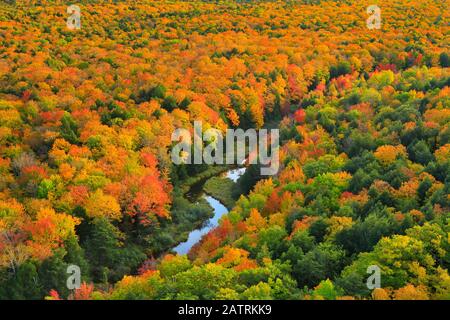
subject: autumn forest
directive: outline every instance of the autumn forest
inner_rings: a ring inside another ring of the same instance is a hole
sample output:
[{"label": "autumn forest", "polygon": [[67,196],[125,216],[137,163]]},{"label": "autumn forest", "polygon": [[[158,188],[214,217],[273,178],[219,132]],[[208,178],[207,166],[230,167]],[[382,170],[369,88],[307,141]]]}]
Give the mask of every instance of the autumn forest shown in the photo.
[{"label": "autumn forest", "polygon": [[[54,0],[0,1],[0,300],[135,300],[450,300],[450,14],[448,0],[360,0],[222,1],[80,0],[76,2]],[[254,129],[275,128],[279,130],[279,171],[273,176],[261,176],[259,163],[240,166],[172,163],[173,132],[178,128],[193,130],[194,121],[202,121],[203,130]],[[183,252],[174,249],[218,214],[215,203],[220,201],[221,217]],[[370,25],[369,5],[379,8],[380,26]],[[79,271],[79,286],[69,285],[70,270]],[[243,170],[235,180],[226,175],[237,166]],[[370,281],[372,275],[378,273],[379,281]]]}]

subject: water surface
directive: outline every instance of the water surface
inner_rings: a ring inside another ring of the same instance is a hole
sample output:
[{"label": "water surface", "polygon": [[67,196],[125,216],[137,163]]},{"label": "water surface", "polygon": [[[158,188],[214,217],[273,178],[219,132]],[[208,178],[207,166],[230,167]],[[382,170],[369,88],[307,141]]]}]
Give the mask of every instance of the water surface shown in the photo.
[{"label": "water surface", "polygon": [[[201,240],[202,236],[208,233],[212,229],[218,226],[219,219],[224,215],[228,213],[228,209],[214,197],[204,194],[203,189],[206,179],[192,186],[190,191],[185,196],[192,202],[197,202],[199,197],[203,197],[213,209],[214,216],[204,223],[201,228],[191,231],[186,241],[179,244],[172,250],[181,255],[187,254],[194,245]],[[235,182],[238,180],[241,175],[245,172],[246,168],[236,168],[226,172],[225,176]]]},{"label": "water surface", "polygon": [[226,172],[226,177],[230,179],[234,182],[238,182],[236,181],[245,173],[246,169],[245,167],[241,167],[243,168],[238,168],[231,170],[230,170]]},{"label": "water surface", "polygon": [[202,236],[206,234],[213,228],[218,226],[219,219],[225,214],[228,213],[228,209],[223,205],[216,199],[210,196],[203,195],[204,197],[209,204],[214,210],[214,216],[207,221],[202,228],[194,230],[189,234],[187,241],[181,243],[172,250],[181,255],[183,254],[187,254],[194,245],[201,240]]}]

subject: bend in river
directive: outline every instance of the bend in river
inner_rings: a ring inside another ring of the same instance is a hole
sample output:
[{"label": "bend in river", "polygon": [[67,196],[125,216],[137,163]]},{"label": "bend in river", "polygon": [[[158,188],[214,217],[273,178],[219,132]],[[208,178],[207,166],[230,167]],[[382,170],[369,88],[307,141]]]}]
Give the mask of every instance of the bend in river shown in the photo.
[{"label": "bend in river", "polygon": [[[201,240],[202,236],[208,233],[213,228],[218,226],[219,219],[224,215],[228,213],[228,209],[215,198],[202,193],[200,196],[204,197],[210,206],[213,208],[214,216],[207,221],[201,228],[191,231],[188,237],[187,241],[181,243],[172,249],[178,254],[187,254],[192,247]],[[246,168],[236,168],[226,172],[226,177],[232,180],[233,182],[237,182],[238,178],[245,172]]]}]

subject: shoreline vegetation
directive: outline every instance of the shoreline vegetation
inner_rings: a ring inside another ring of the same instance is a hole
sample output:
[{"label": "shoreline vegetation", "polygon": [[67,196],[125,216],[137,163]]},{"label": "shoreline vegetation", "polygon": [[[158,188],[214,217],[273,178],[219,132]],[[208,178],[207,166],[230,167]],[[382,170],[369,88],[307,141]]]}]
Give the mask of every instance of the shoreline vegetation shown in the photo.
[{"label": "shoreline vegetation", "polygon": [[228,210],[232,210],[237,200],[234,195],[237,194],[235,191],[239,187],[238,183],[234,182],[230,179],[226,177],[220,176],[214,176],[207,180],[204,186],[204,192],[220,201]]},{"label": "shoreline vegetation", "polygon": [[191,191],[191,188],[196,184],[201,184],[202,182],[206,182],[207,180],[216,176],[230,169],[231,169],[231,167],[226,165],[217,165],[209,168],[202,172],[190,177],[183,181],[183,183],[178,187],[181,192],[184,196]]},{"label": "shoreline vegetation", "polygon": [[[174,190],[174,202],[171,212],[173,219],[172,223],[166,226],[171,230],[170,235],[173,240],[170,245],[157,256],[159,257],[167,253],[173,252],[173,248],[188,240],[189,234],[195,230],[203,227],[206,221],[214,216],[214,210],[203,197],[198,196],[203,192],[214,197],[229,209],[228,205],[231,205],[231,201],[226,204],[217,196],[216,192],[211,191],[211,194],[205,190],[206,183],[212,179],[233,168],[225,165],[219,165],[210,167],[204,171],[188,178]],[[190,223],[182,222],[186,216],[192,216],[188,213],[194,213],[199,212],[195,219],[189,219]]]},{"label": "shoreline vegetation", "polygon": [[205,199],[202,198],[198,199],[197,203],[190,203],[188,199],[182,198],[189,202],[189,206],[197,206],[203,214],[194,221],[191,224],[187,229],[186,226],[188,225],[183,225],[179,223],[173,225],[177,226],[183,231],[178,231],[171,233],[175,242],[169,246],[167,249],[158,255],[158,258],[162,258],[166,253],[171,253],[175,247],[184,242],[188,239],[189,235],[192,231],[197,229],[202,228],[206,221],[214,216],[214,211],[212,207],[208,203]]}]

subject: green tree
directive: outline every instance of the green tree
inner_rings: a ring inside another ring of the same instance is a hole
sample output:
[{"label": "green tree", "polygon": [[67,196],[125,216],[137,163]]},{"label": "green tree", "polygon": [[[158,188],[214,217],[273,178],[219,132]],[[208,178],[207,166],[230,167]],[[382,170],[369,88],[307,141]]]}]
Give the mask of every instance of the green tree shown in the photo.
[{"label": "green tree", "polygon": [[77,144],[79,141],[78,127],[76,123],[68,112],[67,113],[66,111],[61,119],[61,123],[60,132],[62,137],[69,142],[73,144]]}]

